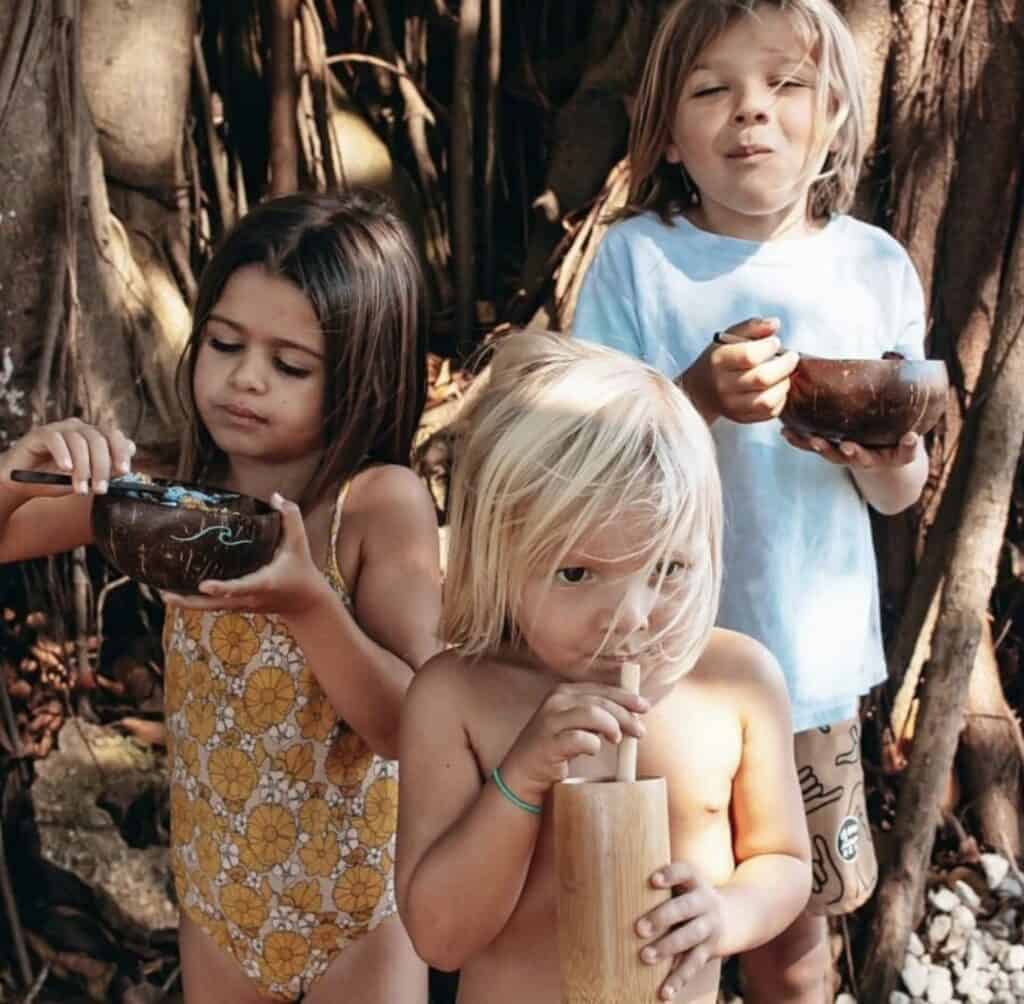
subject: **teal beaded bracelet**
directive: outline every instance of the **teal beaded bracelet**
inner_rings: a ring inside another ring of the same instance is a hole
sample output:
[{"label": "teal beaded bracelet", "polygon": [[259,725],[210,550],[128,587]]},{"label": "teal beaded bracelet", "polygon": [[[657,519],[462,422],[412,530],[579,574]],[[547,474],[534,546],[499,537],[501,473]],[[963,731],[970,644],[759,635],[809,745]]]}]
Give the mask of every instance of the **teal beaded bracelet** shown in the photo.
[{"label": "teal beaded bracelet", "polygon": [[542,814],[542,807],[525,801],[519,798],[507,785],[502,778],[498,766],[491,771],[491,777],[499,791],[507,800],[517,807],[531,814],[538,815]]}]

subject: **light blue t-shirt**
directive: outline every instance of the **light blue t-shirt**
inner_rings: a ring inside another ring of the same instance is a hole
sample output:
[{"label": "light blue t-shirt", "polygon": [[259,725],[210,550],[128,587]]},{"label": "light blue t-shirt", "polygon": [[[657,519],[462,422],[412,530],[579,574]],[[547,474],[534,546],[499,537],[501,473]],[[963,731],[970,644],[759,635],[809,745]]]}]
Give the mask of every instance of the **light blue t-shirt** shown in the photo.
[{"label": "light blue t-shirt", "polygon": [[[912,358],[923,358],[924,304],[919,278],[905,250],[882,229],[839,215],[811,237],[760,243],[724,237],[700,230],[680,216],[671,227],[649,213],[610,227],[585,278],[574,319],[573,335],[627,352],[674,378],[690,367],[717,331],[752,317],[779,317],[779,337],[786,348],[821,356],[877,358],[890,349]],[[859,697],[884,678],[877,575],[867,507],[847,469],[785,443],[778,420],[743,425],[720,417],[712,424],[725,497],[724,580],[718,624],[753,636],[769,647],[784,671],[792,704],[796,732],[853,717]]]}]

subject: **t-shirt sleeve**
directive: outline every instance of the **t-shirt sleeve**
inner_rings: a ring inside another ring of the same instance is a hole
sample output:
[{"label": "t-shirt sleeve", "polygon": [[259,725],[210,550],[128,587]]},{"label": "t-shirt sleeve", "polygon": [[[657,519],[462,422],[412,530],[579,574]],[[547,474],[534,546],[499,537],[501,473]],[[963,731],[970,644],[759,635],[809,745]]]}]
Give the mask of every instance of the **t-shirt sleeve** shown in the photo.
[{"label": "t-shirt sleeve", "polygon": [[628,264],[615,242],[606,237],[598,249],[582,285],[574,316],[571,330],[574,337],[618,350],[639,359],[645,359],[644,344],[639,325]]},{"label": "t-shirt sleeve", "polygon": [[926,310],[922,286],[916,270],[910,258],[906,256],[904,261],[902,282],[900,292],[900,310],[897,316],[892,349],[909,359],[923,359],[926,322]]}]

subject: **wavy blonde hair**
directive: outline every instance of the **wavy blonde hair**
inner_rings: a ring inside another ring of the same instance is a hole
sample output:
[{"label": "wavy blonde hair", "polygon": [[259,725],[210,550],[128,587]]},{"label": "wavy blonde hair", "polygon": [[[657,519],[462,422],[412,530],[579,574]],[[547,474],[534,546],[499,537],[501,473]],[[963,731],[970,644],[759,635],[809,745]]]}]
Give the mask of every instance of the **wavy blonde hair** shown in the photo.
[{"label": "wavy blonde hair", "polygon": [[442,621],[442,637],[468,655],[480,655],[523,643],[517,620],[525,584],[538,576],[550,579],[582,538],[622,518],[639,519],[650,530],[641,554],[628,556],[648,563],[652,576],[684,548],[690,565],[680,587],[672,586],[678,604],[662,633],[681,673],[691,668],[707,642],[717,611],[721,579],[722,504],[719,477],[709,430],[683,393],[658,371],[622,353],[547,332],[521,331],[508,336],[496,350],[484,388],[461,421],[450,492],[450,542]]},{"label": "wavy blonde hair", "polygon": [[[615,215],[621,219],[654,210],[666,223],[699,200],[699,192],[681,165],[669,163],[664,156],[671,139],[671,128],[684,84],[702,51],[741,17],[755,16],[762,7],[780,11],[790,18],[818,72],[814,135],[806,166],[809,189],[808,216],[819,220],[850,208],[866,150],[864,99],[856,46],[847,23],[828,0],[680,0],[665,13],[653,40],[639,87],[629,141],[630,186],[625,207]],[[815,166],[828,157],[820,172]]]}]

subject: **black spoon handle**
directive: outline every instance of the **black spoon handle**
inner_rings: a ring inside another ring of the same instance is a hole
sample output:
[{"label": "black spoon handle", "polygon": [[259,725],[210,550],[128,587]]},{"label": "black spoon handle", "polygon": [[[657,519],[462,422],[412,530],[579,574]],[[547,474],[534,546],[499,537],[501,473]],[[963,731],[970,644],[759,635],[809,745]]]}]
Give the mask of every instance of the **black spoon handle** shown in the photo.
[{"label": "black spoon handle", "polygon": [[[16,469],[11,471],[11,480],[18,482],[52,485],[72,486],[72,479],[70,475],[50,472]],[[108,491],[115,494],[122,494],[130,492],[140,492],[160,495],[164,495],[166,491],[165,486],[138,481],[126,481],[114,478],[109,482]]]}]

